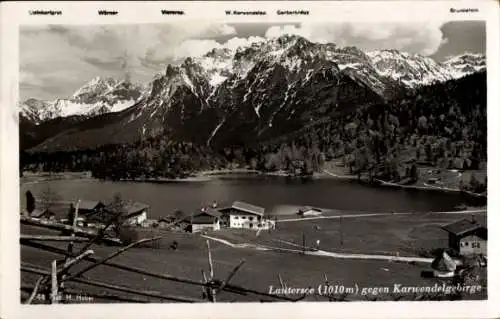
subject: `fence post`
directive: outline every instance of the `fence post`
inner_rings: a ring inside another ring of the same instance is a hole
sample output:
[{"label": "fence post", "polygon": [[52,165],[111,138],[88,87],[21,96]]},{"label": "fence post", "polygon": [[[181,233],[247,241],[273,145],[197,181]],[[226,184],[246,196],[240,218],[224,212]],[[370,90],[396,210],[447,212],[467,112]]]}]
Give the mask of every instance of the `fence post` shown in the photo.
[{"label": "fence post", "polygon": [[[214,272],[212,258],[209,240],[206,241],[208,253],[209,274],[209,283],[213,283],[214,276]],[[216,302],[216,293],[217,293],[216,289],[210,287],[207,289],[208,295],[208,299],[212,302]]]},{"label": "fence post", "polygon": [[[71,217],[72,215],[73,220],[71,221],[72,223],[72,231],[71,236],[75,236],[76,232],[77,223],[80,200],[78,200],[75,207],[75,211],[74,214],[70,214]],[[72,241],[68,243],[67,251],[71,254],[73,253],[73,247],[74,243]]]},{"label": "fence post", "polygon": [[305,234],[305,233],[302,233],[302,252],[305,256],[306,247]]},{"label": "fence post", "polygon": [[51,292],[50,299],[52,304],[57,304],[59,300],[58,291],[57,269],[57,261],[53,259],[51,266],[52,266],[51,271]]}]

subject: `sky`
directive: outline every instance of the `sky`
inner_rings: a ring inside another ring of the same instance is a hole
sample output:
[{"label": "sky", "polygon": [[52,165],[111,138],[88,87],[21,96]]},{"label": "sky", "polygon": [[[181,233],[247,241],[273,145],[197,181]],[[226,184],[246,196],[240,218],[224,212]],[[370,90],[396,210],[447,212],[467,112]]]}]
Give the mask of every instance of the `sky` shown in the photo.
[{"label": "sky", "polygon": [[128,75],[133,82],[147,83],[158,73],[163,71],[168,64],[181,62],[188,56],[195,57],[200,56],[214,48],[226,47],[233,48],[285,34],[294,34],[303,36],[313,42],[326,43],[335,43],[339,46],[355,46],[363,50],[394,49],[429,56],[440,62],[448,57],[466,52],[477,53],[485,53],[485,23],[481,21],[428,22],[419,24],[414,22],[408,23],[376,23],[283,24],[247,23],[243,24],[199,23],[185,22],[173,24],[88,25],[84,26],[60,25],[24,26],[20,31],[20,100],[31,98],[48,100],[70,97],[78,88],[97,76],[110,76],[122,80]]}]

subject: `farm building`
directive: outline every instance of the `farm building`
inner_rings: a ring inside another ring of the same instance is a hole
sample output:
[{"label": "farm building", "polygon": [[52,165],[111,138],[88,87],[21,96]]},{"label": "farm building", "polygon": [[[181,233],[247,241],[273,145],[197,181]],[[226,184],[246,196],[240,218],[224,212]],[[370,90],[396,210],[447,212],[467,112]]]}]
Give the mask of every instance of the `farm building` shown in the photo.
[{"label": "farm building", "polygon": [[235,201],[230,207],[224,208],[220,210],[224,215],[224,224],[231,228],[265,229],[274,228],[274,223],[266,218],[264,217],[265,209],[261,207],[238,201]]},{"label": "farm building", "polygon": [[147,211],[149,210],[149,206],[145,204],[137,202],[131,202],[133,203],[128,203],[123,206],[122,211],[126,219],[125,223],[129,225],[142,225],[147,219]]},{"label": "farm building", "polygon": [[166,216],[168,217],[163,217],[159,219],[158,219],[157,223],[159,228],[165,228],[174,223],[175,221],[175,217],[171,216]]},{"label": "farm building", "polygon": [[220,218],[222,213],[218,211],[211,208],[204,208],[199,211],[193,214],[192,216],[186,217],[190,224],[188,227],[191,232],[197,232],[205,230],[220,230]]},{"label": "farm building", "polygon": [[31,213],[30,217],[39,218],[53,219],[55,218],[55,214],[49,210],[47,209],[43,209],[35,208]]},{"label": "farm building", "polygon": [[297,215],[304,217],[313,216],[317,216],[322,215],[322,210],[317,208],[306,206],[307,207],[302,207],[297,213]]},{"label": "farm building", "polygon": [[[79,201],[78,210],[78,215],[81,216],[89,216],[98,213],[103,210],[104,210],[105,206],[102,202],[98,201],[88,200],[81,200]],[[76,208],[77,204],[78,203],[76,203],[72,205]]]},{"label": "farm building", "polygon": [[463,219],[444,226],[441,228],[448,232],[448,236],[449,248],[453,249],[463,256],[472,255],[487,255],[487,228],[474,220]]},{"label": "farm building", "polygon": [[107,212],[105,204],[99,201],[87,200],[80,200],[79,202],[71,203],[69,210],[68,216],[65,220],[68,222],[72,219],[76,211],[76,207],[78,206],[78,218],[84,218],[84,223],[96,224],[105,223],[113,217]]}]

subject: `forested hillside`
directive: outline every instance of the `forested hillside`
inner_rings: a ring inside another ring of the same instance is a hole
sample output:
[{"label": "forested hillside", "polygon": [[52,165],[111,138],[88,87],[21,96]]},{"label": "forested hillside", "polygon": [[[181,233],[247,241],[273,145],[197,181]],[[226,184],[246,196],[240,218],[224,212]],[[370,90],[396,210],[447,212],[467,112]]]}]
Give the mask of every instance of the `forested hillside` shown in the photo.
[{"label": "forested hillside", "polygon": [[351,112],[333,115],[275,139],[244,145],[210,146],[180,141],[167,141],[160,135],[131,144],[111,145],[95,149],[72,152],[21,154],[21,165],[24,170],[65,171],[91,170],[95,177],[112,179],[146,177],[183,177],[200,170],[234,167],[247,167],[264,171],[282,170],[293,174],[307,175],[320,170],[325,161],[339,160],[353,173],[360,174],[367,172],[370,176],[385,180],[398,181],[415,178],[415,165],[427,165],[435,167],[465,170],[484,168],[487,160],[486,79],[486,71],[458,79],[426,86],[413,90],[400,93],[398,97],[384,104],[378,103],[355,108]]}]

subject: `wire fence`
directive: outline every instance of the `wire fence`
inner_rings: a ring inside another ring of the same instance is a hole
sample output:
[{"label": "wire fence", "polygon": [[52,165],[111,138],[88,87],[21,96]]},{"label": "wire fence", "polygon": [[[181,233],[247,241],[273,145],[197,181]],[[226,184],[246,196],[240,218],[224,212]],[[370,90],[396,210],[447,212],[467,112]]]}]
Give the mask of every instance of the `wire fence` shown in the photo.
[{"label": "wire fence", "polygon": [[[50,262],[50,268],[45,268],[26,262],[21,262],[21,272],[35,275],[37,279],[34,284],[21,284],[21,296],[25,296],[22,303],[29,304],[38,302],[55,304],[61,302],[79,302],[78,298],[65,299],[61,296],[85,296],[109,302],[133,302],[138,303],[161,302],[183,302],[188,303],[221,301],[219,297],[222,292],[241,296],[245,296],[245,300],[265,302],[287,301],[292,302],[305,300],[308,296],[320,301],[352,301],[351,296],[330,294],[296,295],[287,295],[286,283],[278,272],[279,284],[283,293],[279,294],[272,294],[233,284],[232,280],[238,272],[244,271],[245,259],[239,260],[224,277],[215,271],[210,240],[205,241],[207,257],[206,269],[201,269],[201,279],[195,279],[157,272],[117,262],[115,258],[134,248],[142,247],[149,248],[160,248],[169,243],[163,239],[161,231],[154,229],[139,230],[127,227],[122,230],[121,239],[107,237],[106,230],[116,221],[112,219],[98,231],[90,231],[77,227],[76,222],[71,225],[52,223],[47,224],[27,217],[20,217],[21,224],[62,231],[63,235],[21,234],[20,244],[46,253],[60,255],[62,259],[55,259]],[[172,284],[188,285],[200,288],[201,298],[178,294],[167,294],[88,278],[88,272],[103,265],[122,271],[165,281],[165,285]],[[101,244],[118,247],[113,252],[104,257],[97,257],[92,247]],[[442,300],[443,296],[428,294],[420,294],[404,298],[406,300]],[[387,300],[399,300],[404,297],[394,295]],[[68,243],[66,250],[60,247],[60,243]],[[89,287],[99,287],[99,291],[90,291]],[[82,247],[75,249],[75,243],[83,243]],[[367,298],[368,301],[380,300],[379,297]],[[329,281],[325,273],[325,286],[329,286]],[[49,244],[59,242],[59,247]],[[66,283],[71,283],[72,287],[67,287]],[[458,295],[452,298],[462,299]]]},{"label": "wire fence", "polygon": [[[46,303],[56,304],[62,301],[62,296],[83,295],[113,302],[134,302],[143,303],[155,301],[186,302],[216,302],[221,292],[246,296],[262,302],[285,301],[292,302],[302,300],[307,296],[296,296],[276,295],[232,284],[231,280],[244,266],[246,260],[240,260],[225,277],[215,277],[210,241],[206,239],[207,263],[207,269],[201,269],[202,280],[196,280],[163,273],[159,273],[113,261],[116,257],[125,253],[132,248],[136,247],[160,248],[162,241],[161,233],[157,231],[135,231],[131,228],[124,229],[119,239],[106,237],[106,231],[115,221],[111,220],[99,231],[93,232],[77,227],[76,222],[72,225],[66,225],[54,223],[47,224],[27,217],[21,217],[21,224],[35,226],[53,230],[62,230],[65,236],[22,234],[20,238],[20,245],[30,247],[48,253],[62,255],[62,259],[52,261],[49,269],[25,262],[21,262],[21,271],[38,276],[36,282],[32,285],[23,284],[20,291],[28,296],[22,301],[26,304],[42,301]],[[200,287],[202,298],[195,298],[183,295],[173,295],[155,292],[150,292],[139,289],[88,278],[84,276],[90,271],[103,265],[128,272],[150,277],[161,280]],[[115,251],[105,257],[96,257],[91,246],[100,244],[119,246]],[[68,243],[67,250],[49,244],[51,242]],[[91,286],[100,288],[100,292],[89,292],[84,286]],[[76,252],[73,245],[78,242],[84,243],[83,247]],[[82,288],[77,289],[65,286],[69,282]],[[76,265],[82,266],[82,262],[86,262],[86,266],[74,272]],[[75,297],[74,301],[79,302]]]}]

